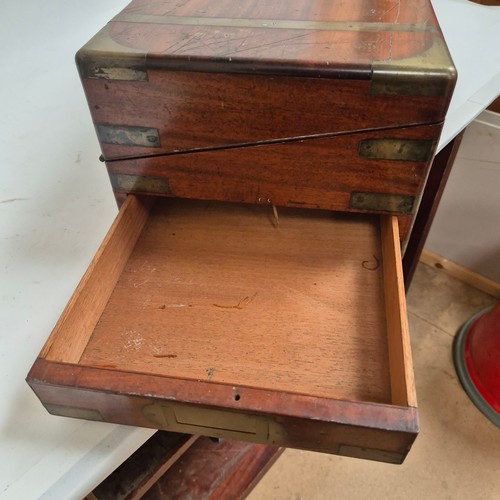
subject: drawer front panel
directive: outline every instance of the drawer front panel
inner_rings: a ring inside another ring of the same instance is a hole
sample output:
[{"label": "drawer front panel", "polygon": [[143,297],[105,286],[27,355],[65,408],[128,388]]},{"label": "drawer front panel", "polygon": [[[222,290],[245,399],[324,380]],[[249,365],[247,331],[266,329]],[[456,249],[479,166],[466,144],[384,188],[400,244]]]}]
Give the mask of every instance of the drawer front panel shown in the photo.
[{"label": "drawer front panel", "polygon": [[[32,370],[30,385],[51,414],[69,417],[110,422],[206,436],[303,449],[397,464],[402,463],[418,433],[418,427],[415,409],[392,408],[388,406],[375,414],[368,405],[364,410],[354,404],[352,410],[360,418],[370,423],[367,427],[341,422],[345,417],[341,411],[335,418],[335,409],[328,420],[321,418],[316,419],[269,415],[164,402],[160,402],[157,398],[111,393],[106,391],[64,386],[65,372],[69,369],[56,363],[38,362]],[[79,368],[79,378],[81,382],[93,379],[94,383],[104,376],[94,369]],[[57,378],[61,385],[51,385],[35,380],[42,370],[45,377]]]},{"label": "drawer front panel", "polygon": [[220,200],[269,205],[374,213],[393,213],[400,218],[401,239],[406,240],[410,224],[417,209],[441,125],[432,125],[381,132],[365,133],[328,138],[250,147],[106,162],[115,193],[161,194],[175,197]]}]

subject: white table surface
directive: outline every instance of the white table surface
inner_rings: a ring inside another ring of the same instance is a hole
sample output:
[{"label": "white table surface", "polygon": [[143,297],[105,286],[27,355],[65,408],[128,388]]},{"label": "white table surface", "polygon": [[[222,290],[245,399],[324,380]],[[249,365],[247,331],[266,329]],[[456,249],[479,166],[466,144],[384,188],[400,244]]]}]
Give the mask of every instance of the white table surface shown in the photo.
[{"label": "white table surface", "polygon": [[[73,60],[75,51],[126,4],[128,0],[49,0],[45,2],[30,0],[20,2],[0,0],[0,160],[0,402],[0,499],[23,499],[38,498],[68,499],[83,497],[153,434],[151,430],[49,416],[23,380],[116,214],[117,210],[104,166],[97,161],[100,152]],[[458,84],[447,119],[440,147],[444,146],[497,96],[500,88],[500,9],[475,5],[463,0],[434,0],[434,4],[459,74]]]}]

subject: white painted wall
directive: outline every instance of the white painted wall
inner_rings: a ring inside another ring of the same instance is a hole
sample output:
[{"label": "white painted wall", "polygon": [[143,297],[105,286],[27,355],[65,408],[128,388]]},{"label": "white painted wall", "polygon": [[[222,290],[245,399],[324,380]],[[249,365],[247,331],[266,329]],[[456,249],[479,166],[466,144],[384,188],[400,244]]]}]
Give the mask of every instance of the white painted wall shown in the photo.
[{"label": "white painted wall", "polygon": [[485,111],[467,128],[428,238],[426,248],[450,260],[500,283],[500,114]]}]

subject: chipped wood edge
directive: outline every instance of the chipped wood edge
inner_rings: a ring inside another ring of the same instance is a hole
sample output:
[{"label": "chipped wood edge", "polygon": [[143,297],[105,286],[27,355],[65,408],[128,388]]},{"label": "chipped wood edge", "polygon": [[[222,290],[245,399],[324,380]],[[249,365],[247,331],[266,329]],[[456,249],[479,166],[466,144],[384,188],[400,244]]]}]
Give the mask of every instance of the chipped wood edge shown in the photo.
[{"label": "chipped wood edge", "polygon": [[381,240],[383,259],[384,287],[386,310],[389,359],[392,403],[397,405],[415,407],[417,404],[407,314],[398,226],[397,218],[393,216],[381,216]]},{"label": "chipped wood edge", "polygon": [[123,269],[147,220],[151,204],[150,200],[142,200],[134,196],[128,196],[111,227],[55,326],[39,356],[52,361],[63,361],[67,363],[77,363],[81,356]]},{"label": "chipped wood edge", "polygon": [[500,283],[492,280],[444,257],[427,249],[424,249],[419,260],[423,263],[432,267],[438,268],[447,274],[463,282],[500,300]]}]

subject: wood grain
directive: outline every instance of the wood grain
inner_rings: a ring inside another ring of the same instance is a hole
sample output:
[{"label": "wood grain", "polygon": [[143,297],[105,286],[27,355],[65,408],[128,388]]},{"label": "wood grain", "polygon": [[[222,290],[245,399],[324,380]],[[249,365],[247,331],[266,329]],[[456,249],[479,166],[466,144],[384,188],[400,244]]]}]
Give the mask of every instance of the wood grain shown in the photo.
[{"label": "wood grain", "polygon": [[[290,206],[345,211],[351,211],[350,198],[353,191],[372,193],[387,193],[416,196],[422,191],[428,171],[428,162],[398,161],[360,158],[358,154],[359,144],[361,140],[387,138],[389,133],[377,131],[290,143],[194,153],[189,154],[111,162],[106,164],[110,173],[116,173],[149,176],[167,179],[171,196],[200,199],[211,199],[266,204],[270,202],[278,206]],[[441,125],[397,129],[390,132],[390,137],[396,139],[424,139],[432,142],[439,132]],[[411,214],[401,216],[401,239],[406,240],[412,218]]]},{"label": "wood grain", "polygon": [[408,290],[430,229],[447,181],[460,146],[463,137],[464,131],[462,131],[435,156],[430,169],[421,198],[421,201],[412,228],[411,235],[408,241],[405,252],[403,262],[403,271],[406,290]]},{"label": "wood grain", "polygon": [[[422,138],[437,141],[450,96],[378,95],[371,88],[372,64],[420,54],[442,38],[429,1],[400,2],[391,0],[236,2],[228,0],[135,0],[104,31],[121,50],[143,51],[147,80],[138,82],[84,78],[83,82],[95,124],[158,128],[161,147],[150,149],[101,143],[106,159],[190,151],[187,155],[108,162],[109,172],[167,178],[171,196],[239,201],[270,206],[229,210],[210,204],[161,201],[146,224],[147,210],[124,192],[115,193],[123,212],[83,279],[27,379],[50,411],[101,417],[106,421],[147,426],[159,425],[147,419],[147,408],[165,401],[185,410],[201,407],[255,416],[286,431],[278,436],[282,445],[401,463],[415,437],[418,425],[402,284],[396,219],[383,218],[381,241],[376,218],[346,219],[318,212],[313,215],[279,209],[279,225],[273,217],[270,204],[347,211],[352,190],[420,196],[428,173],[428,163],[359,160],[357,152],[359,135]],[[276,456],[276,448],[228,442],[219,446],[202,439],[167,475],[153,494],[184,498],[195,492],[216,498],[244,495],[258,472]],[[227,25],[230,19],[298,21],[288,29],[252,25],[245,27]],[[407,238],[414,213],[398,217],[403,241]],[[334,30],[298,27],[304,21],[335,23]],[[164,17],[201,17],[197,25],[181,25]],[[196,148],[232,148],[236,150],[195,152]],[[313,137],[319,134],[341,134],[337,137]],[[198,491],[189,479],[200,479]]]},{"label": "wood grain", "polygon": [[184,434],[161,432],[157,432],[100,484],[92,492],[93,500],[136,500],[142,498],[173,465],[178,465],[178,461],[182,456],[196,441],[199,437]]},{"label": "wood grain", "polygon": [[390,263],[390,265],[384,265],[384,284],[387,327],[389,359],[391,379],[391,392],[393,404],[404,406],[416,407],[417,405],[411,353],[411,348],[408,325],[399,241],[398,228],[396,217],[381,217],[382,248],[384,263]]},{"label": "wood grain", "polygon": [[[378,217],[296,209],[278,210],[279,224],[271,207],[161,198],[157,200],[141,232],[134,224],[137,241],[119,278],[92,270],[68,309],[85,316],[77,295],[88,296],[96,279],[110,278],[114,288],[93,332],[87,332],[87,345],[81,357],[59,347],[55,353],[68,359],[38,358],[27,379],[48,410],[54,414],[215,436],[233,436],[239,439],[401,463],[418,431],[416,412],[394,393],[395,376],[408,377],[409,363],[401,363],[389,351],[397,343],[398,327],[387,333],[383,271],[397,256],[383,247],[398,244],[395,218],[390,235],[380,238]],[[113,229],[106,245],[116,248],[137,212],[129,208],[138,201],[131,195],[122,208],[124,214]],[[57,345],[72,337],[70,330],[62,328],[62,338],[51,339]],[[98,316],[95,308],[87,312],[92,317]]]},{"label": "wood grain", "polygon": [[[411,1],[395,1],[365,0],[330,2],[322,0],[289,2],[281,0],[272,3],[255,0],[239,4],[229,0],[189,1],[180,4],[172,0],[156,0],[150,4],[140,1],[134,1],[110,23],[111,38],[122,45],[145,51],[149,58],[175,59],[189,62],[189,66],[197,67],[207,58],[213,66],[217,61],[224,63],[225,72],[234,71],[233,67],[247,63],[247,72],[251,73],[267,62],[276,69],[280,64],[294,70],[310,67],[314,69],[339,73],[349,67],[368,73],[371,61],[405,58],[424,50],[435,36],[440,35],[430,2],[423,0]],[[178,20],[195,16],[197,22],[191,25]],[[268,21],[260,23],[238,23],[239,19]],[[334,26],[318,26],[314,23],[332,23]],[[213,24],[219,18],[230,22]],[[287,20],[296,21],[283,25],[278,22]]]},{"label": "wood grain", "polygon": [[[168,0],[145,1],[133,1],[77,56],[92,118],[97,126],[140,127],[154,131],[159,141],[140,145],[101,138],[101,147],[111,172],[135,175],[155,175],[168,181],[172,196],[258,203],[259,198],[288,207],[295,201],[305,207],[349,211],[349,195],[361,185],[363,192],[407,194],[419,199],[426,179],[430,160],[416,164],[392,162],[359,161],[356,139],[361,132],[393,138],[402,128],[409,138],[427,139],[437,144],[455,77],[430,1],[359,0],[335,2],[299,0],[295,2],[251,0],[242,4],[229,1],[193,0],[180,3]],[[86,74],[88,64],[98,72],[102,65],[117,69],[129,56],[141,65],[141,79],[106,78],[106,71]],[[415,212],[400,217],[401,237],[406,242]],[[435,92],[425,92],[435,78],[446,85],[437,85]],[[349,144],[335,136],[353,134]],[[400,90],[386,89],[386,78]]]},{"label": "wood grain", "polygon": [[144,200],[134,197],[128,197],[65,309],[43,349],[41,355],[47,359],[63,361],[70,363],[77,363],[93,331],[129,256],[147,219],[150,200]]},{"label": "wood grain", "polygon": [[441,270],[447,274],[500,300],[500,283],[490,279],[463,266],[429,250],[424,249],[419,260],[427,265],[434,267]]},{"label": "wood grain", "polygon": [[95,124],[111,124],[148,127],[159,129],[161,146],[156,148],[100,143],[105,159],[156,154],[177,151],[186,151],[197,148],[217,147],[322,134],[381,128],[396,128],[413,124],[438,123],[442,120],[449,101],[447,96],[400,96],[371,94],[369,81],[337,80],[313,78],[279,77],[256,75],[239,75],[150,70],[148,82],[106,81],[91,78],[83,80],[91,114]]},{"label": "wood grain", "polygon": [[274,446],[256,445],[235,441],[224,441],[220,443],[215,443],[206,438],[201,438],[182,457],[149,491],[143,498],[147,500],[158,500],[166,498],[179,500],[196,498],[201,499],[244,498],[278,458],[283,450]]},{"label": "wood grain", "polygon": [[380,241],[377,218],[333,216],[319,211],[279,210],[279,227],[273,219],[271,208],[218,203],[161,199],[157,203],[81,358],[81,364],[96,366],[114,365],[117,369],[254,387],[284,390],[327,397],[384,402],[390,402]]},{"label": "wood grain", "polygon": [[421,23],[426,22],[432,25],[436,24],[430,3],[426,0],[399,1],[393,0],[339,0],[333,3],[326,0],[307,2],[303,0],[296,0],[292,6],[288,0],[276,0],[272,2],[265,2],[257,0],[249,0],[242,4],[228,0],[192,0],[181,2],[173,0],[133,0],[123,11],[129,13],[142,13],[150,15],[174,15],[181,16],[192,15],[194,10],[199,17],[229,17],[233,18],[250,17],[258,19],[281,19],[340,20],[348,22],[365,21],[400,23],[416,22]]},{"label": "wood grain", "polygon": [[500,114],[500,97],[497,97],[488,107],[487,109],[498,114]]},{"label": "wood grain", "polygon": [[500,1],[498,0],[469,0],[471,1],[478,4],[488,6],[500,6]]},{"label": "wood grain", "polygon": [[[409,451],[418,431],[418,420],[415,408],[321,398],[278,391],[269,391],[214,383],[119,371],[111,368],[94,368],[46,361],[40,358],[35,363],[27,379],[38,396],[53,414],[67,414],[65,408],[73,408],[75,416],[82,409],[90,409],[104,421],[146,427],[169,429],[167,424],[149,418],[148,413],[152,405],[216,408],[231,415],[236,412],[268,420],[270,430],[282,430],[279,434],[275,432],[262,442],[284,446],[352,456],[355,449],[358,456],[396,463],[400,463]],[[241,433],[240,440],[252,441],[252,435]],[[206,430],[206,434],[221,437],[221,431],[213,432]],[[241,396],[237,401],[234,397],[235,388]],[[82,411],[87,417],[90,412]]]}]

